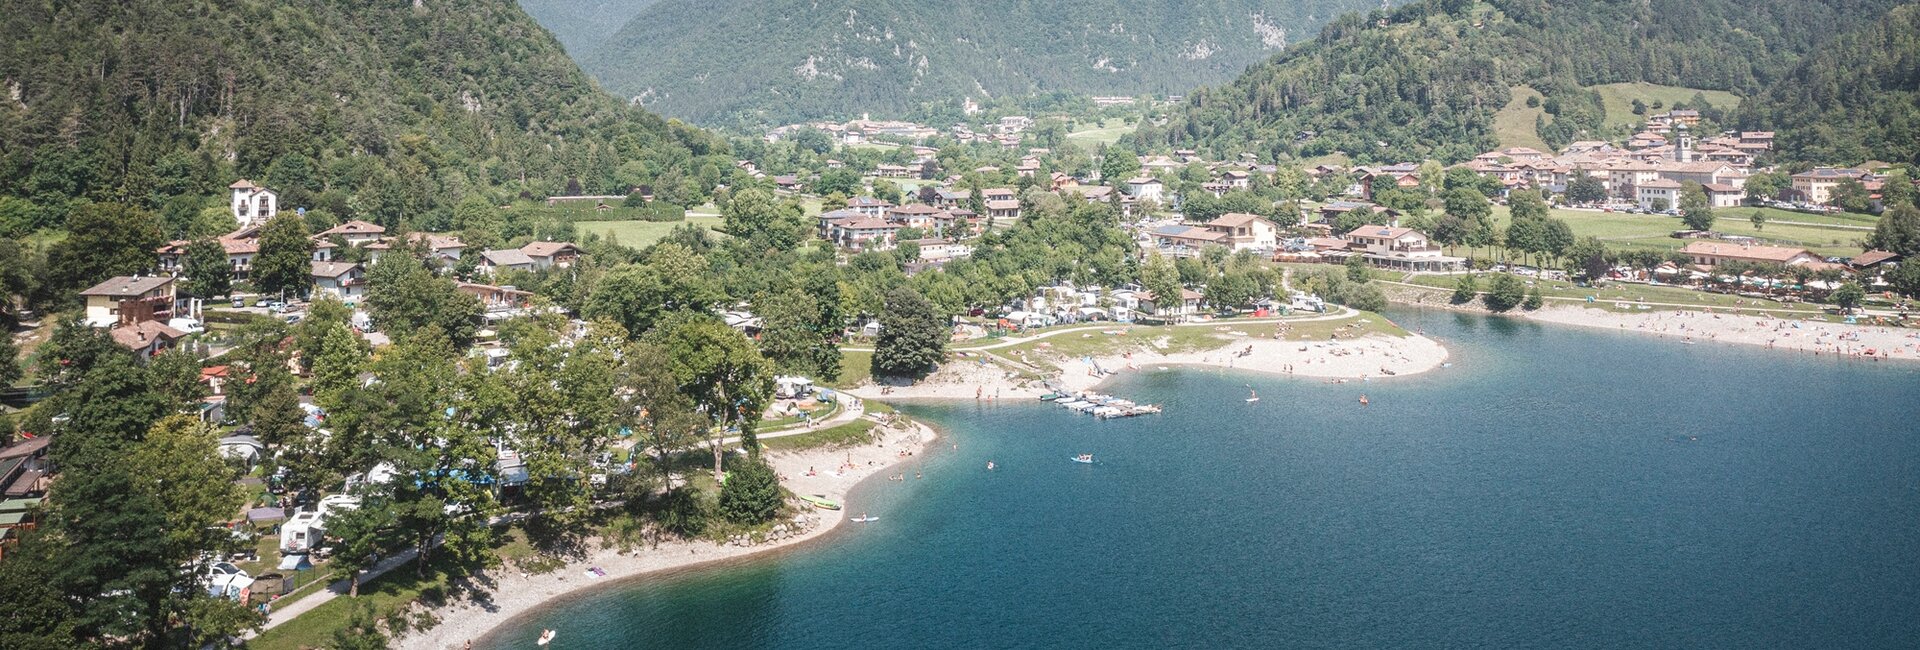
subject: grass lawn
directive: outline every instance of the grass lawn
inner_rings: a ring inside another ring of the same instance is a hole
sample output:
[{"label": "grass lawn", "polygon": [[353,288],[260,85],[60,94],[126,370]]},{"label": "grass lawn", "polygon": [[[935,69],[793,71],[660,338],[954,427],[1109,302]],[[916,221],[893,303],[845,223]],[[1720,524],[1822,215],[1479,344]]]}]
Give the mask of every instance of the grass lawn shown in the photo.
[{"label": "grass lawn", "polygon": [[576,222],[575,226],[581,232],[593,232],[603,236],[616,238],[620,244],[636,249],[648,246],[664,237],[673,229],[684,223],[690,223],[711,230],[718,230],[722,221],[716,217],[701,217],[689,216],[684,222],[609,221],[588,221]]},{"label": "grass lawn", "polygon": [[1093,151],[1099,145],[1104,144],[1111,145],[1121,137],[1136,130],[1136,126],[1127,126],[1121,118],[1110,118],[1103,121],[1098,127],[1085,129],[1070,133],[1066,137],[1067,141],[1089,152]]},{"label": "grass lawn", "polygon": [[[1589,306],[1610,311],[1637,312],[1637,307],[1619,308],[1614,303],[1656,302],[1729,309],[1764,309],[1815,314],[1823,313],[1821,306],[1805,303],[1789,303],[1724,294],[1698,291],[1681,287],[1618,283],[1609,283],[1600,287],[1579,287],[1569,282],[1528,280],[1546,297],[1582,300],[1592,297],[1594,301]],[[1414,275],[1410,277],[1393,277],[1388,279],[1450,291],[1456,286],[1459,276]],[[1481,290],[1486,290],[1494,273],[1475,273]],[[1655,310],[1672,308],[1655,306]]]},{"label": "grass lawn", "polygon": [[1511,98],[1508,104],[1497,112],[1494,119],[1494,130],[1501,147],[1527,147],[1542,151],[1552,150],[1539,136],[1535,128],[1535,119],[1546,114],[1540,106],[1528,107],[1525,102],[1529,98],[1542,98],[1541,94],[1532,88],[1524,86],[1511,87]]},{"label": "grass lawn", "polygon": [[441,555],[439,560],[430,561],[427,577],[417,577],[412,564],[403,565],[372,581],[361,583],[359,598],[338,597],[274,628],[265,631],[246,645],[252,650],[293,650],[330,645],[335,631],[345,628],[355,608],[370,602],[379,616],[415,601],[437,602],[446,598],[450,575],[469,573]]},{"label": "grass lawn", "polygon": [[799,435],[766,439],[762,442],[766,449],[774,451],[845,447],[870,442],[872,438],[871,432],[876,422],[862,418],[833,427]]},{"label": "grass lawn", "polygon": [[[1668,111],[1675,102],[1690,102],[1696,93],[1704,95],[1705,99],[1717,108],[1730,109],[1738,105],[1740,98],[1732,93],[1724,91],[1704,90],[1636,82],[1607,84],[1590,87],[1600,94],[1606,113],[1606,126],[1634,126],[1645,122],[1646,116],[1632,114],[1631,101],[1638,98],[1648,105],[1647,116]],[[1656,110],[1650,107],[1658,100],[1665,108]]]},{"label": "grass lawn", "polygon": [[[1683,247],[1687,241],[1671,237],[1671,232],[1686,229],[1680,218],[1668,216],[1556,209],[1551,216],[1566,220],[1577,237],[1597,237],[1614,247],[1671,250]],[[1822,256],[1852,256],[1861,250],[1859,242],[1868,237],[1869,231],[1771,222],[1757,230],[1749,220],[1754,208],[1726,208],[1715,210],[1714,231],[1755,237],[1777,245],[1804,247]],[[1494,218],[1501,227],[1506,227],[1509,217],[1508,207],[1494,205]],[[1772,209],[1768,217],[1790,220],[1785,215],[1817,217]],[[1847,217],[1828,215],[1826,220],[1838,222]]]},{"label": "grass lawn", "polygon": [[842,350],[841,355],[841,368],[838,378],[831,382],[820,382],[821,385],[833,388],[848,388],[858,386],[868,381],[871,377],[870,367],[872,356],[871,352],[848,351]]}]

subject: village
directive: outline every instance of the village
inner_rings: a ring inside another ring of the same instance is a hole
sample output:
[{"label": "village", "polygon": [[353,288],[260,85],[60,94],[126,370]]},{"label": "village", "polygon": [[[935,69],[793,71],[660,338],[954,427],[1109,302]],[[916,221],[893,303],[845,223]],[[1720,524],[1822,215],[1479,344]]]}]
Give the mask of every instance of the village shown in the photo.
[{"label": "village", "polygon": [[[1023,116],[1001,117],[977,132],[961,124],[945,132],[908,122],[867,120],[776,128],[737,161],[712,204],[670,207],[675,229],[641,242],[602,235],[641,221],[617,217],[664,204],[648,186],[623,195],[556,195],[501,207],[566,216],[566,225],[471,247],[462,231],[422,232],[351,219],[276,238],[274,224],[308,217],[262,183],[241,178],[228,186],[232,230],[208,239],[171,241],[151,251],[151,272],[111,277],[81,290],[77,320],[150,365],[185,357],[196,388],[195,420],[220,431],[219,451],[260,487],[232,524],[265,540],[210,566],[202,582],[211,594],[256,606],[274,626],[307,608],[272,613],[282,597],[313,594],[331,578],[362,579],[361,569],[325,572],[340,544],[328,528],[362,503],[355,486],[389,484],[400,470],[387,462],[324,484],[281,488],[298,448],[256,433],[253,416],[234,417],[232,399],[260,376],[247,331],[298,340],[305,321],[351,334],[349,346],[383,355],[424,324],[459,333],[453,352],[475,372],[512,372],[532,358],[506,332],[530,325],[557,328],[564,356],[598,336],[596,326],[672,295],[638,293],[609,303],[572,291],[581,272],[606,284],[595,257],[644,262],[641,274],[668,273],[649,251],[752,239],[742,203],[758,192],[803,226],[801,250],[853,276],[960,292],[947,270],[1002,262],[1044,268],[1007,251],[1031,248],[1081,218],[1120,245],[1086,250],[1111,266],[1071,259],[988,294],[946,299],[932,314],[938,372],[920,383],[891,381],[865,366],[886,342],[895,298],[848,311],[816,332],[840,377],[794,372],[769,377],[753,421],[776,422],[761,437],[800,436],[896,423],[864,400],[913,397],[1045,399],[1100,418],[1157,415],[1161,408],[1095,392],[1098,381],[1134,365],[1135,348],[1056,347],[1040,340],[1062,331],[1105,340],[1179,337],[1175,327],[1208,328],[1159,362],[1278,368],[1337,381],[1423,372],[1446,362],[1445,348],[1417,336],[1396,344],[1366,323],[1390,299],[1425,304],[1452,288],[1455,308],[1482,298],[1495,312],[1552,301],[1629,312],[1716,309],[1814,321],[1910,327],[1900,253],[1863,247],[1870,219],[1838,205],[1878,212],[1884,194],[1912,191],[1912,180],[1884,169],[1813,168],[1793,173],[1760,164],[1772,149],[1772,132],[1728,132],[1696,139],[1697,114],[1678,109],[1653,117],[1624,142],[1576,141],[1558,153],[1507,147],[1450,167],[1427,161],[1374,165],[1280,165],[1255,159],[1207,160],[1191,149],[1139,156],[1103,142],[1097,160]],[[46,452],[55,435],[28,431],[0,451],[0,554],[15,531],[32,530],[37,504],[59,486]],[[541,503],[513,497],[535,478],[513,435],[496,435],[482,457],[495,515]],[[298,410],[312,435],[330,436],[324,367],[298,346],[282,360],[300,384]],[[699,310],[755,345],[779,338],[761,304],[707,298]],[[610,475],[634,471],[649,445],[631,438],[610,440],[581,466],[602,486]],[[52,316],[29,321],[20,339],[44,345],[58,324]],[[1839,237],[1807,246],[1767,236],[1793,228]],[[45,393],[31,386],[9,391],[9,408],[30,409]],[[827,133],[832,145],[809,156],[794,147],[806,132]],[[1848,353],[1914,357],[1920,349],[1893,343]],[[392,307],[425,288],[451,291],[418,308]],[[737,446],[740,423],[720,419],[708,429]],[[697,435],[652,450],[663,457],[699,448]],[[59,414],[21,412],[21,421],[58,428]],[[1752,234],[1717,231],[1710,224],[1743,224],[1750,208]],[[365,387],[383,381],[366,366],[354,366]],[[1231,357],[1213,348],[1255,340]],[[243,398],[243,411],[258,413],[258,396]],[[1336,317],[1324,330],[1305,325]]]}]

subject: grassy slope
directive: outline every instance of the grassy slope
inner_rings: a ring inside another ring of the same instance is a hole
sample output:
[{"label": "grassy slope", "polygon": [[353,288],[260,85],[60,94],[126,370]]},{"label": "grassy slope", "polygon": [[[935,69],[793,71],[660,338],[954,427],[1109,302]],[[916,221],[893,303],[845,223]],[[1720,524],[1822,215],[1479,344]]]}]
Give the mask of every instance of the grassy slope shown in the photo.
[{"label": "grassy slope", "polygon": [[1096,128],[1091,128],[1069,133],[1066,138],[1068,142],[1072,143],[1086,151],[1091,152],[1100,144],[1111,145],[1124,135],[1134,132],[1137,127],[1124,124],[1123,119],[1111,118],[1104,121]]},{"label": "grassy slope", "polygon": [[1545,115],[1544,110],[1538,106],[1530,108],[1525,104],[1528,97],[1541,98],[1541,94],[1533,89],[1525,86],[1516,86],[1511,89],[1512,94],[1510,102],[1496,113],[1494,119],[1494,131],[1502,148],[1515,147],[1527,147],[1542,151],[1552,150],[1539,136],[1535,128],[1536,118]]},{"label": "grassy slope", "polygon": [[[1631,100],[1640,99],[1650,107],[1657,100],[1664,106],[1669,107],[1676,102],[1689,102],[1696,93],[1703,94],[1710,103],[1719,108],[1732,108],[1740,102],[1739,97],[1729,92],[1678,87],[1636,82],[1597,85],[1591,88],[1600,93],[1607,115],[1606,125],[1636,125],[1644,121],[1645,117],[1633,114],[1631,110]],[[1648,114],[1656,114],[1667,109],[1655,110],[1649,108]]]},{"label": "grassy slope", "polygon": [[606,221],[588,221],[576,222],[575,227],[581,232],[593,232],[605,236],[617,237],[620,244],[635,248],[643,248],[664,237],[673,229],[684,223],[691,223],[715,231],[720,225],[720,219],[711,217],[690,217],[683,222]]}]

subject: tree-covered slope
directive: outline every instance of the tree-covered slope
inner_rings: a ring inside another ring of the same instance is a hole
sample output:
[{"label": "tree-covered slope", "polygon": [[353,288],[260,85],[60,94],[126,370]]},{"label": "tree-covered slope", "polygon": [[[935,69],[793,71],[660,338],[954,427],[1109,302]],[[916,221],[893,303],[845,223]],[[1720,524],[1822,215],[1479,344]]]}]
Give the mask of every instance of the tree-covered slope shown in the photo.
[{"label": "tree-covered slope", "polygon": [[637,14],[658,0],[518,0],[521,7],[543,26],[553,33],[569,52],[581,53],[590,51],[616,32]]},{"label": "tree-covered slope", "polygon": [[1108,95],[1184,93],[1197,84],[1224,80],[1344,11],[1380,6],[1379,0],[1137,0],[918,2],[907,0],[660,0],[595,51],[581,57],[585,66],[611,90],[668,115],[726,123],[777,123],[803,118],[897,111],[927,101],[1063,90]]},{"label": "tree-covered slope", "polygon": [[264,181],[282,192],[282,205],[326,208],[339,218],[358,217],[390,224],[405,218],[422,227],[444,226],[454,205],[469,195],[559,192],[575,179],[586,191],[615,191],[623,183],[689,177],[709,162],[724,170],[725,156],[699,157],[723,146],[710,136],[624,104],[598,88],[512,0],[423,0],[372,3],[326,0],[290,3],[261,0],[19,0],[0,15],[0,203],[19,196],[34,204],[31,228],[58,226],[70,201],[127,200],[153,207],[218,196],[238,176]]},{"label": "tree-covered slope", "polygon": [[1898,7],[1872,25],[1839,38],[1806,58],[1787,75],[1743,106],[1741,121],[1749,129],[1777,130],[1777,141],[1785,156],[1798,160],[1850,164],[1868,160],[1920,164],[1920,4]]},{"label": "tree-covered slope", "polygon": [[1584,0],[1550,3],[1543,0],[1425,0],[1393,10],[1350,15],[1334,21],[1313,41],[1253,67],[1229,85],[1195,92],[1164,127],[1142,128],[1135,141],[1144,146],[1199,146],[1218,155],[1254,150],[1268,156],[1315,156],[1341,150],[1360,160],[1436,158],[1455,162],[1496,145],[1492,116],[1510,99],[1513,86],[1530,86],[1546,95],[1542,135],[1553,145],[1591,134],[1604,126],[1600,98],[1582,86],[1620,82],[1639,82],[1753,93],[1782,76],[1796,59],[1833,34],[1875,20],[1894,0]]}]

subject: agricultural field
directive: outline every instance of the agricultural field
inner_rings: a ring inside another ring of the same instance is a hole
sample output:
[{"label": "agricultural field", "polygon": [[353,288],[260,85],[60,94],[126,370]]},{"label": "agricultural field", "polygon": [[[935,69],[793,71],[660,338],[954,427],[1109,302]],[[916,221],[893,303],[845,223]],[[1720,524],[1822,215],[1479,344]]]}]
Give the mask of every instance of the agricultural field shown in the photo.
[{"label": "agricultural field", "polygon": [[[1597,85],[1590,88],[1600,94],[1606,113],[1606,126],[1636,126],[1644,122],[1645,116],[1632,114],[1631,100],[1640,99],[1650,107],[1657,101],[1669,108],[1676,102],[1690,102],[1696,94],[1700,94],[1716,108],[1731,109],[1739,104],[1740,98],[1732,93],[1724,91],[1706,90],[1635,82]],[[1666,108],[1658,110],[1648,108],[1647,115],[1665,112]]]},{"label": "agricultural field", "polygon": [[1073,132],[1066,136],[1067,141],[1074,144],[1087,151],[1091,152],[1100,144],[1110,145],[1123,136],[1134,131],[1136,127],[1125,123],[1120,118],[1109,118],[1101,123],[1096,127]]},{"label": "agricultural field", "polygon": [[[1858,228],[1871,223],[1843,215],[1809,215],[1780,210],[1748,208],[1725,208],[1716,210],[1713,231],[1754,237],[1774,245],[1803,247],[1823,256],[1852,256],[1862,251],[1861,243],[1871,231]],[[1597,237],[1614,247],[1668,249],[1682,248],[1687,240],[1672,238],[1672,232],[1686,228],[1679,218],[1670,216],[1555,209],[1552,216],[1566,220],[1577,237]],[[1506,206],[1494,206],[1494,217],[1499,227],[1506,227],[1509,218]],[[1757,228],[1749,219],[1756,210],[1766,214],[1768,222]],[[1808,225],[1779,223],[1783,221],[1803,221],[1808,224],[1825,222],[1829,225]]]},{"label": "agricultural field", "polygon": [[1540,106],[1529,107],[1525,104],[1528,98],[1542,98],[1541,94],[1530,87],[1514,85],[1509,103],[1496,113],[1494,119],[1494,131],[1501,148],[1527,147],[1542,151],[1551,151],[1550,147],[1540,138],[1535,127],[1536,118],[1546,115]]},{"label": "agricultural field", "polygon": [[683,224],[693,224],[706,229],[717,231],[721,225],[721,219],[717,217],[705,217],[689,216],[686,220],[677,222],[615,221],[582,221],[575,224],[576,229],[582,233],[597,233],[604,237],[616,238],[620,244],[634,248],[643,248],[663,238],[673,229]]}]

